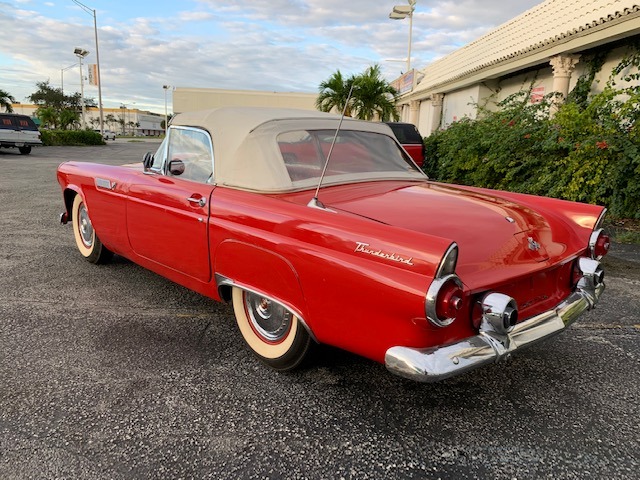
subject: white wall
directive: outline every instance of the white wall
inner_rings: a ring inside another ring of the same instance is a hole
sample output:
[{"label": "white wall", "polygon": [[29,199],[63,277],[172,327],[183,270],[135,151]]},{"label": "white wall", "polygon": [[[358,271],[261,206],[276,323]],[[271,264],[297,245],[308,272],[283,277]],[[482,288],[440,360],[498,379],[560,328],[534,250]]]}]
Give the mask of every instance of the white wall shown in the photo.
[{"label": "white wall", "polygon": [[315,103],[318,94],[307,93],[251,91],[177,87],[172,94],[173,112],[178,113],[205,109],[232,106],[275,107],[283,108],[295,108],[309,110],[316,110]]},{"label": "white wall", "polygon": [[[553,89],[553,71],[550,65],[541,65],[539,69],[511,75],[498,79],[488,79],[482,82],[463,89],[445,93],[440,127],[445,128],[454,122],[466,117],[474,119],[476,115],[477,104],[483,105],[490,109],[495,111],[496,104],[511,95],[529,87],[532,81],[534,83],[535,93],[542,95],[550,94]],[[626,48],[622,47],[609,52],[608,59],[596,77],[597,81],[592,88],[592,93],[598,93],[603,90],[613,68],[617,66],[624,56]],[[433,111],[430,100],[423,100],[420,105],[419,123],[418,127],[422,135],[427,136],[432,120]],[[578,63],[571,77],[569,86],[570,90],[574,88],[580,76],[589,68],[586,57]],[[619,80],[616,86],[623,87],[625,83]]]},{"label": "white wall", "polygon": [[441,127],[445,128],[455,122],[467,117],[472,119],[476,117],[476,104],[479,100],[480,90],[480,85],[475,85],[468,88],[463,89],[448,93],[445,95],[443,103]]}]

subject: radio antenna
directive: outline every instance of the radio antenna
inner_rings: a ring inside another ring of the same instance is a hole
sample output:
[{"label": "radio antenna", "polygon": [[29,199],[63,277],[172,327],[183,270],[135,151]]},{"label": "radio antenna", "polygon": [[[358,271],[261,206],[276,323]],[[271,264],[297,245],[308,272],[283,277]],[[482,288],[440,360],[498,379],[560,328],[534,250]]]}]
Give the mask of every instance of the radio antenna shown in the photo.
[{"label": "radio antenna", "polygon": [[306,206],[313,208],[326,209],[323,203],[319,201],[318,196],[332,153],[345,116],[346,112],[353,90],[355,82],[351,83],[351,86],[343,109],[340,120],[328,152],[320,178],[314,196]]}]

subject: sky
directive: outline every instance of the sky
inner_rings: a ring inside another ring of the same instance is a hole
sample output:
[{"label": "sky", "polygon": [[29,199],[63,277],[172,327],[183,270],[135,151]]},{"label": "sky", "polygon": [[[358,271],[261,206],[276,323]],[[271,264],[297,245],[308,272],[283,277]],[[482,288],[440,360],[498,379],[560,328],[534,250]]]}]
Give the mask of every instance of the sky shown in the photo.
[{"label": "sky", "polygon": [[[317,93],[319,84],[339,69],[344,75],[359,74],[371,65],[379,64],[386,79],[391,81],[405,71],[409,32],[409,20],[390,20],[389,14],[395,5],[408,5],[406,0],[112,0],[84,0],[84,4],[96,12],[102,85],[103,106],[116,108],[120,105],[163,113],[166,92],[171,112],[171,88],[165,92],[162,86]],[[29,103],[27,97],[37,90],[36,82],[48,81],[58,89],[63,84],[66,95],[80,91],[80,70],[74,50],[78,46],[90,52],[82,64],[96,63],[93,14],[83,10],[72,0],[19,0],[11,2],[0,0],[0,87],[21,103]],[[492,29],[542,2],[537,0],[417,0],[413,17],[411,65],[419,69],[478,38]],[[98,99],[98,90],[85,82],[85,96]]]}]

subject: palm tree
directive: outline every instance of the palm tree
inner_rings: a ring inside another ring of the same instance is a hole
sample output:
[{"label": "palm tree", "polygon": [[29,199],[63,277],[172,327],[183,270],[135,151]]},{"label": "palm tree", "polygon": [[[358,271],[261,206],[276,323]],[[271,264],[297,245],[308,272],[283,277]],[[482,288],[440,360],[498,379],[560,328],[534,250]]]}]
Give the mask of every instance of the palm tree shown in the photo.
[{"label": "palm tree", "polygon": [[374,65],[356,78],[353,95],[353,109],[356,113],[356,118],[370,121],[376,119],[381,121],[398,120],[399,115],[395,107],[398,96],[397,90],[390,85],[387,81],[381,78],[380,65]]},{"label": "palm tree", "polygon": [[351,116],[351,111],[350,104],[345,110],[345,105],[352,85],[354,81],[354,76],[345,79],[338,69],[328,80],[322,82],[319,86],[319,94],[316,100],[316,108],[321,111],[328,112],[335,108],[340,114],[344,110],[346,116]]},{"label": "palm tree", "polygon": [[116,121],[116,119],[114,115],[112,114],[107,114],[105,118],[105,122],[109,125],[110,125],[113,130],[113,125]]},{"label": "palm tree", "polygon": [[80,114],[73,110],[69,109],[65,109],[60,112],[59,116],[60,126],[63,129],[67,129],[70,125],[77,124],[80,119]]},{"label": "palm tree", "polygon": [[50,127],[54,129],[57,127],[59,120],[57,111],[52,107],[47,107],[41,106],[36,110],[35,114],[41,121],[43,126]]},{"label": "palm tree", "polygon": [[12,103],[16,102],[15,98],[12,96],[7,92],[1,89],[0,90],[0,106],[4,107],[6,111],[6,112],[10,113],[13,112]]},{"label": "palm tree", "polygon": [[379,65],[375,65],[366,69],[364,73],[354,76],[345,79],[339,69],[330,78],[320,84],[318,97],[316,101],[316,109],[327,112],[335,108],[339,112],[343,111],[352,86],[353,91],[345,112],[345,116],[353,116],[359,119],[387,121],[391,119],[398,120],[399,116],[395,106],[399,93],[385,80],[381,78],[381,71]]}]

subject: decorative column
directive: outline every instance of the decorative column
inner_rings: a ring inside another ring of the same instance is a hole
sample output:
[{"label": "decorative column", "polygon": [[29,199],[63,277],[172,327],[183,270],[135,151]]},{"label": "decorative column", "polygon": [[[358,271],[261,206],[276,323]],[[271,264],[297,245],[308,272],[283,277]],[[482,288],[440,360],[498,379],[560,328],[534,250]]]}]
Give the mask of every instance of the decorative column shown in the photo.
[{"label": "decorative column", "polygon": [[409,106],[409,123],[411,123],[418,127],[419,119],[420,101],[418,100],[411,100]]},{"label": "decorative column", "polygon": [[562,98],[556,100],[556,104],[561,103],[567,96],[569,92],[569,85],[571,77],[576,65],[578,64],[580,56],[579,54],[566,54],[564,55],[559,55],[551,58],[550,61],[553,71],[553,91],[562,94]]},{"label": "decorative column", "polygon": [[442,114],[444,95],[443,93],[437,93],[431,95],[431,113],[430,124],[427,131],[429,135],[435,131],[440,127]]}]

